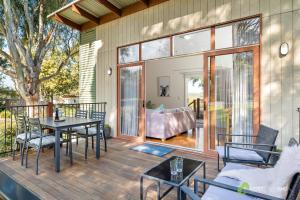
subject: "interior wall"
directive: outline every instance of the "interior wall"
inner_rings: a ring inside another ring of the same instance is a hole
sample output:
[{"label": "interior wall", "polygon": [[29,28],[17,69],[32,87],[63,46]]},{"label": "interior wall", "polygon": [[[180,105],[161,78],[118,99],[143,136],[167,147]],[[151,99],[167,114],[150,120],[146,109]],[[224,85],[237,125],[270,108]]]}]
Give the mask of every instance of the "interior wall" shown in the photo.
[{"label": "interior wall", "polygon": [[[203,68],[203,55],[194,55],[190,56],[172,58],[168,58],[146,61],[145,63],[146,79],[145,90],[146,102],[150,100],[157,108],[160,104],[164,104],[168,108],[176,108],[185,106],[185,74],[194,72],[199,74],[200,77],[200,72]],[[170,97],[160,97],[159,94],[158,77],[165,76],[170,77]]]},{"label": "interior wall", "polygon": [[[280,134],[276,143],[281,147],[288,142],[289,138],[293,136],[298,138],[299,125],[297,108],[300,104],[300,4],[300,0],[169,0],[169,1],[109,23],[97,27],[97,40],[101,41],[103,45],[98,50],[96,66],[96,89],[97,101],[107,101],[108,121],[111,126],[115,136],[115,132],[117,123],[116,117],[117,99],[117,47],[128,44],[153,38],[160,37],[179,32],[189,30],[244,17],[257,14],[262,14],[262,37],[261,60],[261,94],[260,98],[261,102],[261,123],[279,130]],[[280,58],[278,54],[279,47],[282,42],[288,42],[290,49],[288,56]],[[109,76],[105,73],[110,66],[113,70],[113,75]]]}]

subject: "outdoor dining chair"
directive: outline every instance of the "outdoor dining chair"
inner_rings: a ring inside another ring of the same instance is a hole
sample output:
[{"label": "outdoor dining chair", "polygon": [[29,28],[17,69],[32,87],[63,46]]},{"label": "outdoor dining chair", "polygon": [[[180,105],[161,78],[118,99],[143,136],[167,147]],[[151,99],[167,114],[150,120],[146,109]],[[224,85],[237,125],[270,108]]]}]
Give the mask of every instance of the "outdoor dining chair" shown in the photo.
[{"label": "outdoor dining chair", "polygon": [[[28,150],[29,148],[33,148],[36,152],[37,150],[36,157],[36,174],[38,175],[39,164],[39,160],[40,152],[44,147],[54,146],[55,144],[55,136],[51,135],[46,135],[42,129],[39,118],[30,118],[28,123],[29,127],[29,132],[38,136],[38,138],[31,138],[26,144],[26,155],[25,166],[27,169],[28,165]],[[55,148],[54,150],[54,156],[55,154]]]},{"label": "outdoor dining chair", "polygon": [[[77,137],[85,138],[85,159],[87,159],[88,140],[88,138],[92,138],[92,148],[94,148],[94,138],[97,134],[97,128],[96,126],[92,126],[90,127],[86,127],[83,131],[83,129],[77,131],[76,134]],[[100,121],[100,139],[104,140],[105,148],[105,152],[107,152],[107,146],[106,137],[104,131],[105,117],[106,113],[104,112],[97,112],[93,111],[91,114],[91,119],[101,120]]]},{"label": "outdoor dining chair", "polygon": [[37,134],[33,133],[28,130],[27,118],[28,117],[23,114],[19,113],[15,113],[14,116],[15,116],[16,124],[16,135],[13,147],[13,160],[15,160],[15,156],[16,152],[19,146],[20,152],[21,164],[23,167],[23,160],[25,147],[28,140],[37,138],[40,136]]},{"label": "outdoor dining chair", "polygon": [[[242,135],[232,134],[230,135],[218,134],[218,145],[216,149],[218,154],[218,169],[220,172],[220,165],[219,161],[221,157],[225,166],[227,162],[239,163],[243,163],[259,165],[268,165],[271,157],[270,151],[275,151],[276,147],[275,142],[278,135],[278,131],[264,125],[260,125],[258,135]],[[241,142],[242,143],[236,142],[227,142],[228,137],[245,138],[254,142],[245,142],[247,143]],[[225,140],[224,146],[219,146],[220,142],[220,136],[224,136]],[[259,150],[264,150],[267,152],[259,151]]]},{"label": "outdoor dining chair", "polygon": [[[76,133],[79,130],[85,130],[85,126],[78,126],[80,127],[75,127],[71,129],[63,129],[62,132],[62,138],[67,138],[63,140],[63,143],[66,143],[66,154],[67,156],[69,152],[69,145],[73,145],[71,143],[72,137],[72,133]],[[87,117],[88,112],[85,110],[77,109],[75,112],[75,118],[81,118],[86,119]],[[76,142],[78,145],[78,137],[76,137]]]},{"label": "outdoor dining chair", "polygon": [[[194,180],[194,192],[187,186],[181,186],[181,196],[187,196],[193,200],[209,199],[220,200],[229,200],[233,199],[246,200],[260,199],[275,200],[280,200],[280,199],[269,195],[263,194],[248,190],[240,186],[242,181],[224,176],[218,176],[213,180],[203,179],[196,176]],[[285,200],[296,200],[299,194],[300,186],[300,173],[297,173],[292,177]],[[221,171],[234,170],[243,170],[251,169],[255,168],[255,167],[234,163],[228,163]],[[260,150],[258,152],[271,154],[278,157],[281,156],[279,152]],[[292,138],[289,143],[289,146],[299,145],[296,140]],[[199,191],[200,184],[202,184],[202,191]],[[206,191],[206,186],[209,186],[207,190]],[[200,198],[199,194],[202,194],[201,198]]]}]

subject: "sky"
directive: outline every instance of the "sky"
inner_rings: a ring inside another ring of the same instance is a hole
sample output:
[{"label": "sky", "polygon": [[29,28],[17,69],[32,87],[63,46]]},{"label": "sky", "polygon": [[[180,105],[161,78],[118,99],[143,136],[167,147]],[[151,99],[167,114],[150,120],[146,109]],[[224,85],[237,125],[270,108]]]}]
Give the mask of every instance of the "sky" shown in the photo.
[{"label": "sky", "polygon": [[5,75],[4,74],[5,80],[4,81],[4,85],[8,87],[13,89],[14,88],[14,84],[11,78]]}]

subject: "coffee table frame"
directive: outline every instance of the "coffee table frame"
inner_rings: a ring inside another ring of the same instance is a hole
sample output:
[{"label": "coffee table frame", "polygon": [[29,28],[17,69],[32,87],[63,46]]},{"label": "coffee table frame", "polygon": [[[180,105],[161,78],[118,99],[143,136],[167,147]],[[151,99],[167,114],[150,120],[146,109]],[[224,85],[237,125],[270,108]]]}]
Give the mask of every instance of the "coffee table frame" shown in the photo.
[{"label": "coffee table frame", "polygon": [[[197,161],[201,161],[202,163],[198,166],[186,177],[179,183],[178,184],[170,181],[163,180],[159,178],[151,176],[146,174],[154,168],[169,160],[173,159],[176,156],[173,156],[169,158],[168,159],[161,162],[157,165],[146,171],[141,175],[140,180],[140,200],[143,200],[144,196],[144,192],[143,185],[144,178],[155,181],[157,184],[156,189],[157,187],[157,200],[159,200],[166,196],[173,188],[176,188],[177,190],[177,200],[185,199],[182,195],[181,197],[180,187],[186,183],[187,183],[187,186],[189,186],[189,181],[192,176],[202,167],[203,171],[203,177],[205,180],[206,176],[206,166],[205,161],[198,160],[187,158],[188,159]],[[165,184],[170,186],[169,190],[168,188],[161,196],[160,186],[163,184]],[[204,192],[205,190],[205,183],[203,186]]]}]

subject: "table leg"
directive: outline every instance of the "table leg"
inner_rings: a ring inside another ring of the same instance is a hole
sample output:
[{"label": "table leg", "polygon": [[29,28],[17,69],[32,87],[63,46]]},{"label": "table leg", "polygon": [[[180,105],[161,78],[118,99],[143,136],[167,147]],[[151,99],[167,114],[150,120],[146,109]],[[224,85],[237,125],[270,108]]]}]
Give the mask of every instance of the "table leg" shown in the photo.
[{"label": "table leg", "polygon": [[183,194],[180,189],[180,187],[178,187],[177,190],[177,200],[186,200],[186,196],[184,192]]},{"label": "table leg", "polygon": [[157,200],[160,200],[160,182],[158,180],[157,185]]},{"label": "table leg", "polygon": [[98,122],[97,124],[97,128],[96,143],[96,158],[99,159],[100,157],[100,122]]},{"label": "table leg", "polygon": [[60,172],[60,129],[55,129],[55,168],[56,172]]},{"label": "table leg", "polygon": [[[205,180],[206,176],[206,165],[204,162],[203,169],[203,177]],[[203,187],[203,195],[205,193],[206,189],[206,185],[204,182]]]},{"label": "table leg", "polygon": [[140,200],[143,200],[143,176],[141,176],[140,179]]}]

